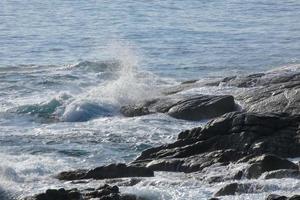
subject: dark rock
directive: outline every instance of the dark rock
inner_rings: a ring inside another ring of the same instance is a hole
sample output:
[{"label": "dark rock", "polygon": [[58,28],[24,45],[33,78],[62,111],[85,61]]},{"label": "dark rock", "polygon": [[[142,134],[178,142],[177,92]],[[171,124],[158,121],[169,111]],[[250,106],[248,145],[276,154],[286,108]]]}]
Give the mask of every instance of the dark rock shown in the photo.
[{"label": "dark rock", "polygon": [[300,195],[295,195],[291,197],[287,198],[289,197],[277,195],[276,194],[272,194],[270,195],[265,199],[268,200],[300,200]]},{"label": "dark rock", "polygon": [[262,176],[264,179],[273,179],[290,178],[299,179],[300,177],[300,172],[299,170],[287,169],[280,169],[282,170],[277,170],[269,172],[264,173]]},{"label": "dark rock", "polygon": [[214,194],[216,195],[214,196],[222,196],[231,195],[235,195],[235,194],[237,191],[238,187],[238,183],[232,183],[230,184],[229,184],[222,188]]},{"label": "dark rock", "polygon": [[267,200],[286,200],[289,199],[285,196],[282,196],[274,194],[270,194],[266,199]]},{"label": "dark rock", "polygon": [[289,198],[287,199],[290,200],[300,200],[300,195],[295,195]]},{"label": "dark rock", "polygon": [[123,106],[120,111],[126,116],[138,116],[147,114],[152,113],[166,113],[171,116],[175,118],[189,120],[197,120],[208,119],[213,118],[232,111],[236,110],[233,96],[227,95],[216,96],[210,95],[202,95],[184,96],[174,95],[158,98],[160,99],[155,99],[134,105]]},{"label": "dark rock", "polygon": [[288,69],[271,72],[257,74],[253,74],[248,76],[240,77],[236,77],[227,79],[223,79],[219,84],[225,86],[233,86],[237,87],[250,88],[250,89],[235,95],[235,98],[241,102],[246,110],[250,112],[287,112],[291,114],[295,114],[299,113],[300,109],[300,71],[298,67],[297,69],[293,70]]},{"label": "dark rock", "polygon": [[276,170],[281,169],[287,169],[298,170],[298,166],[292,162],[285,159],[283,159],[273,155],[263,155],[261,156],[260,156],[250,160],[249,163],[251,164],[249,168],[248,168],[246,172],[246,176],[249,178],[258,178],[262,173]]},{"label": "dark rock", "polygon": [[248,183],[230,183],[222,188],[218,191],[216,192],[214,196],[219,197],[217,196],[222,196],[233,195],[247,193],[254,193],[260,191],[263,187],[263,186],[253,183],[254,184]]},{"label": "dark rock", "polygon": [[294,68],[284,69],[279,70],[270,72],[253,74],[246,76],[233,76],[224,78],[216,81],[204,83],[194,82],[183,84],[169,88],[169,93],[174,93],[185,90],[193,88],[213,86],[225,86],[241,88],[245,88],[245,90],[231,93],[238,102],[242,104],[243,109],[249,112],[286,112],[292,114],[296,114],[300,113],[300,68],[295,66]]},{"label": "dark rock", "polygon": [[60,180],[76,180],[83,179],[85,178],[88,171],[89,170],[78,169],[80,170],[68,171],[59,173],[56,177],[57,178]]},{"label": "dark rock", "polygon": [[38,194],[32,197],[28,197],[24,199],[26,200],[81,200],[82,198],[82,194],[76,189],[68,190],[64,190],[66,189],[62,188],[57,190],[55,189],[49,189],[44,193]]},{"label": "dark rock", "polygon": [[90,170],[78,170],[65,172],[61,172],[61,173],[57,175],[57,178],[61,180],[68,180],[87,179],[108,179],[113,178],[134,177],[149,177],[154,176],[154,172],[150,169],[144,167],[128,166],[124,164],[110,164],[110,165],[98,167],[94,169]]},{"label": "dark rock", "polygon": [[32,197],[28,197],[24,199],[27,200],[87,200],[91,199],[108,200],[135,200],[138,198],[134,195],[128,194],[120,194],[119,191],[119,187],[115,186],[104,185],[96,189],[91,188],[79,191],[80,190],[75,189],[69,190],[61,189],[55,190],[57,189],[50,189],[48,190],[44,193],[38,194]]},{"label": "dark rock", "polygon": [[265,113],[250,113],[236,112],[226,114],[209,122],[202,128],[196,128],[179,134],[179,140],[173,143],[145,150],[131,165],[136,166],[144,166],[159,171],[176,171],[189,172],[200,171],[204,168],[216,163],[227,164],[231,162],[246,162],[257,156],[265,154],[272,154],[284,157],[300,157],[300,141],[299,139],[300,115],[279,114]]},{"label": "dark rock", "polygon": [[235,110],[235,105],[233,96],[198,96],[184,100],[181,101],[171,107],[168,112],[169,115],[175,118],[183,119],[188,120],[193,120],[210,119]]},{"label": "dark rock", "polygon": [[121,107],[120,111],[124,116],[128,117],[132,117],[145,115],[150,114],[150,112],[147,107],[139,106],[141,107],[137,106],[133,106],[129,105],[130,106],[125,106]]}]

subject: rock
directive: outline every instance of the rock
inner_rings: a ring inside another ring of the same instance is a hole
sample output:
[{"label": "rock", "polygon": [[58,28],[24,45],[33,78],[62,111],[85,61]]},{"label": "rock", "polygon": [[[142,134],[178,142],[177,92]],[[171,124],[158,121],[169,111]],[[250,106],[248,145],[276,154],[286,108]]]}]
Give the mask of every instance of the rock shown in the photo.
[{"label": "rock", "polygon": [[300,103],[300,78],[299,81],[295,81],[284,83],[280,83],[260,88],[255,88],[247,91],[236,96],[236,99],[242,102],[244,109],[250,112],[284,112],[292,114],[298,114],[300,110],[300,106],[298,106]]},{"label": "rock", "polygon": [[238,183],[232,183],[230,184],[229,184],[222,188],[214,194],[216,195],[214,196],[222,196],[231,195],[235,195],[235,194],[237,191],[238,187]]},{"label": "rock", "polygon": [[130,194],[120,194],[119,191],[119,187],[115,186],[104,185],[96,189],[92,188],[91,188],[79,191],[78,189],[66,190],[62,188],[57,190],[55,189],[50,189],[48,190],[44,193],[38,194],[32,197],[28,197],[24,199],[27,200],[87,200],[91,199],[108,200],[137,200],[137,196]]},{"label": "rock", "polygon": [[277,194],[271,194],[265,199],[268,200],[300,200],[300,195],[295,195],[289,198],[285,196],[275,195]]},{"label": "rock", "polygon": [[247,193],[253,193],[259,191],[263,188],[263,186],[255,184],[247,183],[230,183],[222,188],[218,191],[216,192],[214,196],[219,197],[217,196],[222,196],[233,195]]},{"label": "rock", "polygon": [[88,179],[109,179],[113,178],[134,177],[149,177],[154,176],[154,172],[150,169],[143,167],[132,166],[128,166],[124,164],[110,164],[110,165],[98,167],[94,169],[90,170],[78,170],[65,172],[61,172],[61,173],[57,175],[57,178],[61,180],[69,180]]},{"label": "rock", "polygon": [[169,94],[173,94],[187,89],[203,87],[216,86],[244,88],[244,90],[237,90],[230,93],[242,106],[245,111],[252,112],[286,112],[292,114],[296,114],[300,113],[300,66],[298,65],[293,67],[262,73],[251,74],[246,76],[234,76],[226,77],[222,79],[204,83],[191,81],[169,88],[166,93]]},{"label": "rock", "polygon": [[226,78],[219,82],[219,85],[240,87],[251,88],[234,96],[240,102],[242,102],[244,109],[250,112],[286,112],[291,114],[295,114],[299,113],[300,109],[300,70],[299,65],[293,69],[287,69],[264,73],[254,74],[246,76]]},{"label": "rock", "polygon": [[290,178],[299,179],[300,177],[300,172],[299,170],[289,169],[279,169],[281,170],[277,170],[269,172],[264,173],[261,177],[265,179],[273,179]]},{"label": "rock", "polygon": [[181,101],[171,107],[168,112],[169,115],[175,118],[189,120],[195,120],[210,119],[235,110],[235,105],[233,96],[208,96],[200,95],[202,96],[198,96]]},{"label": "rock", "polygon": [[253,113],[235,112],[226,114],[207,123],[204,127],[192,129],[179,134],[179,139],[173,143],[164,145],[146,150],[130,165],[135,166],[143,166],[158,171],[171,171],[192,172],[199,171],[213,164],[218,163],[227,164],[231,162],[246,162],[257,156],[265,154],[273,154],[283,157],[300,157],[300,142],[299,138],[300,128],[300,115],[279,114],[269,113]]},{"label": "rock", "polygon": [[251,164],[249,168],[245,171],[247,172],[245,173],[248,178],[258,178],[262,173],[276,170],[281,169],[287,169],[298,170],[298,166],[292,162],[285,159],[283,159],[273,155],[263,155],[258,157],[257,157],[250,160],[249,163]]},{"label": "rock", "polygon": [[282,196],[274,194],[270,194],[266,199],[267,200],[286,200],[289,199],[285,196]]},{"label": "rock", "polygon": [[125,106],[121,107],[120,111],[124,116],[128,117],[132,117],[145,115],[150,114],[150,112],[147,107],[140,106],[136,106],[128,105],[129,106]]},{"label": "rock", "polygon": [[76,189],[68,190],[64,190],[66,189],[62,188],[57,190],[55,189],[49,189],[44,193],[38,194],[32,197],[28,197],[24,199],[26,200],[80,200],[83,198],[81,193]]},{"label": "rock", "polygon": [[175,95],[167,96],[156,99],[151,100],[141,103],[134,105],[123,106],[120,110],[121,113],[126,116],[138,116],[153,113],[166,113],[171,116],[175,118],[189,120],[197,120],[208,119],[216,117],[226,113],[231,112],[237,109],[235,105],[233,96],[227,95],[222,95],[218,96],[212,95],[197,95],[189,96]]}]

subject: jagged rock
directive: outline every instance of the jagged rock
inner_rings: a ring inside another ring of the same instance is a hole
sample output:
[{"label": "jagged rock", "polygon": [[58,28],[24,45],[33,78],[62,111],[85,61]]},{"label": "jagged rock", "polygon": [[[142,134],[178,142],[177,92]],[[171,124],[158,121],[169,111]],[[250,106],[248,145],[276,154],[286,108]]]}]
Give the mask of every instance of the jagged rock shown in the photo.
[{"label": "jagged rock", "polygon": [[251,74],[247,76],[234,76],[228,77],[215,81],[203,83],[193,81],[184,83],[170,88],[165,92],[168,94],[172,93],[173,94],[185,90],[193,88],[213,86],[225,86],[241,88],[245,88],[245,90],[238,92],[232,92],[232,94],[237,101],[242,104],[243,109],[249,112],[286,112],[292,114],[296,114],[300,113],[300,67],[299,65],[292,68],[288,68],[280,70],[263,73]]},{"label": "jagged rock", "polygon": [[55,189],[49,189],[44,193],[38,194],[32,197],[28,197],[24,199],[26,200],[81,200],[83,197],[81,193],[76,189],[68,190],[64,190],[66,189],[62,188],[57,190]]},{"label": "jagged rock", "polygon": [[209,122],[202,128],[196,128],[179,134],[179,140],[173,143],[145,150],[131,165],[136,166],[146,166],[154,170],[161,171],[175,171],[190,172],[199,171],[206,167],[216,163],[221,163],[226,164],[237,161],[243,158],[243,162],[247,162],[251,158],[268,153],[277,155],[283,157],[300,157],[300,143],[299,139],[300,115],[279,114],[265,113],[250,113],[236,112],[226,114]]},{"label": "jagged rock", "polygon": [[300,195],[295,195],[289,198],[285,196],[275,195],[277,194],[271,194],[265,199],[268,200],[300,200]]},{"label": "jagged rock", "polygon": [[246,176],[249,178],[258,178],[262,173],[276,170],[281,169],[287,169],[298,170],[298,166],[292,162],[285,159],[283,159],[273,155],[264,155],[257,157],[250,160],[249,163],[251,164],[249,168],[246,171]]},{"label": "jagged rock", "polygon": [[38,194],[32,197],[28,197],[24,199],[26,200],[88,200],[92,199],[107,200],[137,200],[137,196],[130,194],[120,194],[118,186],[114,186],[104,185],[96,189],[92,188],[91,188],[79,191],[78,189],[66,190],[63,188],[57,190],[55,189],[49,189],[44,193]]},{"label": "jagged rock", "polygon": [[222,188],[214,194],[216,195],[214,196],[219,196],[234,195],[237,191],[238,187],[238,183],[232,183],[230,184],[229,184]]},{"label": "jagged rock", "polygon": [[175,118],[189,120],[197,120],[208,119],[216,117],[226,113],[231,112],[237,109],[235,105],[233,96],[227,95],[213,96],[215,95],[203,95],[183,96],[176,95],[172,96],[168,96],[148,101],[134,105],[123,106],[120,111],[123,115],[128,116],[138,116],[147,114],[152,113],[166,113],[171,116]]},{"label": "jagged rock", "polygon": [[63,180],[69,180],[88,179],[108,179],[112,178],[133,177],[149,177],[154,176],[154,172],[150,169],[144,167],[128,166],[124,164],[110,164],[110,165],[98,167],[94,169],[90,170],[79,170],[64,172],[59,173],[57,176],[58,179]]},{"label": "jagged rock", "polygon": [[121,107],[120,111],[124,116],[128,117],[132,117],[145,115],[150,114],[150,112],[147,107],[140,106],[136,106],[128,105],[129,106],[125,106]]},{"label": "jagged rock", "polygon": [[246,193],[253,193],[258,191],[262,189],[263,187],[263,186],[255,184],[247,183],[231,183],[223,187],[218,191],[216,192],[214,196],[218,197],[219,196],[223,196],[239,194]]},{"label": "jagged rock", "polygon": [[300,177],[300,172],[299,170],[287,169],[280,169],[282,170],[277,170],[269,172],[264,173],[262,176],[262,178],[267,179],[275,179],[288,178],[292,178],[299,179]]},{"label": "jagged rock", "polygon": [[242,92],[235,96],[238,101],[243,103],[243,108],[250,112],[287,112],[293,114],[298,114],[300,111],[300,70],[299,66],[293,70],[289,69],[283,70],[264,73],[254,74],[246,76],[236,77],[238,76],[226,78],[219,82],[219,85],[240,87],[247,88],[251,88],[250,90],[246,90]]}]

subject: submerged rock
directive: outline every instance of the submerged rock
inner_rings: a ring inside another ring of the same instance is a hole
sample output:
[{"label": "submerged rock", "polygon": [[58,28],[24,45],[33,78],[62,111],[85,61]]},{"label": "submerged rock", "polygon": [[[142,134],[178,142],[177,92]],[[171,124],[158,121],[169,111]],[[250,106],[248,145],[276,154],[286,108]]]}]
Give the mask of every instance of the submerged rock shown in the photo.
[{"label": "submerged rock", "polygon": [[150,177],[154,176],[154,172],[150,169],[144,167],[128,166],[124,164],[110,164],[110,165],[98,167],[94,169],[90,170],[78,170],[72,171],[62,172],[57,175],[57,178],[61,180],[69,180],[88,179],[109,179],[113,178],[134,177]]},{"label": "submerged rock", "polygon": [[176,95],[172,96],[168,96],[148,101],[134,105],[123,106],[120,111],[123,115],[131,117],[136,116],[144,115],[152,113],[166,113],[171,116],[175,118],[189,120],[197,120],[208,119],[213,118],[232,111],[236,110],[233,96],[227,95],[213,96],[215,95],[203,95],[183,96]]},{"label": "submerged rock", "polygon": [[145,150],[131,165],[148,167],[148,168],[159,171],[177,171],[188,172],[201,171],[202,169],[215,163],[227,164],[234,161],[246,162],[255,156],[259,156],[267,153],[277,155],[283,157],[300,157],[300,142],[298,138],[300,131],[300,115],[265,113],[250,113],[236,112],[226,114],[209,122],[202,128],[196,128],[180,134],[179,140],[173,143]]}]

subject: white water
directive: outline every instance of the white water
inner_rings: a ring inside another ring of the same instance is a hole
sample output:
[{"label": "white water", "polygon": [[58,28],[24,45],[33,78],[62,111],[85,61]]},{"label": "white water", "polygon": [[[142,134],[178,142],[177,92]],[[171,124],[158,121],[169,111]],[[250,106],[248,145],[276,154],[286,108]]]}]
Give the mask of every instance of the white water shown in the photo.
[{"label": "white water", "polygon": [[[288,70],[295,70],[300,60],[300,45],[299,34],[300,5],[298,0],[259,1],[255,0],[245,0],[204,1],[200,0],[128,1],[119,0],[113,1],[39,1],[1,0],[0,5],[0,156],[0,200],[9,198],[6,196],[22,197],[41,192],[50,187],[74,187],[74,185],[57,181],[52,176],[59,171],[82,168],[90,168],[114,162],[130,162],[145,149],[174,141],[180,131],[201,125],[201,122],[188,122],[174,119],[162,114],[157,114],[132,118],[124,118],[119,113],[120,106],[159,95],[159,88],[175,84],[183,80],[197,79],[206,80],[227,76],[261,72],[281,66]],[[200,180],[194,175],[159,173],[155,177],[145,180],[133,187],[122,187],[122,191],[135,193],[154,199],[207,199],[225,183],[212,185]],[[271,192],[290,195],[299,192],[299,180],[258,180],[258,184],[269,185],[264,190],[257,193],[225,197],[221,199],[262,199]],[[185,94],[218,94],[240,92],[234,88],[226,87],[200,87],[181,92]],[[229,172],[235,169],[221,169],[215,173]],[[215,175],[213,169],[209,176]]]}]

